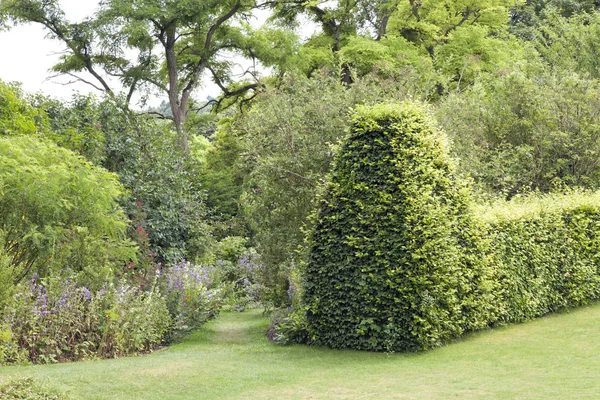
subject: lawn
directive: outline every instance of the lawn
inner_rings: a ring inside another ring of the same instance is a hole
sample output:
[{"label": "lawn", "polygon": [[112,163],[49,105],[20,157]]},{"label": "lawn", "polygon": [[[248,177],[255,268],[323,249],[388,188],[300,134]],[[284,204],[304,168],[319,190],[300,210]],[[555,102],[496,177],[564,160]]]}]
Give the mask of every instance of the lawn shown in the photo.
[{"label": "lawn", "polygon": [[528,323],[477,333],[455,343],[426,353],[412,354],[380,354],[295,346],[282,347],[271,344],[263,335],[268,323],[259,311],[223,314],[181,343],[148,356],[55,365],[0,368],[0,382],[12,376],[33,376],[46,385],[67,393],[74,399],[392,399],[568,399],[597,399],[600,394],[600,305],[595,305],[548,317]]}]

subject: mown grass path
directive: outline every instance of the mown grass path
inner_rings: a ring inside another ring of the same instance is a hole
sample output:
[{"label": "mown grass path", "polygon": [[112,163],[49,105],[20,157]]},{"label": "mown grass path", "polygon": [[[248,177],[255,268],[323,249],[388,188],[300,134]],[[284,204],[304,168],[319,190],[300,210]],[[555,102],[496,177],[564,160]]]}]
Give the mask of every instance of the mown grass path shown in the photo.
[{"label": "mown grass path", "polygon": [[257,311],[223,314],[181,343],[149,356],[55,365],[0,368],[0,381],[12,376],[33,376],[45,384],[66,392],[74,399],[397,399],[600,399],[600,303],[592,306],[522,324],[474,334],[456,343],[426,353],[414,354],[380,354],[296,346],[282,347],[271,344],[264,336],[268,321]]}]

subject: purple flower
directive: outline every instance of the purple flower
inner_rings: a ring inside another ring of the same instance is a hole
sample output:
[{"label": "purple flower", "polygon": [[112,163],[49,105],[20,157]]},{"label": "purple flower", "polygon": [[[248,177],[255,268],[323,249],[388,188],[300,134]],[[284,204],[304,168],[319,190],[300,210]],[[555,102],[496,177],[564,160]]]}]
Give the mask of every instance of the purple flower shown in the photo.
[{"label": "purple flower", "polygon": [[89,289],[85,287],[83,287],[82,290],[83,298],[87,301],[89,301],[91,298],[91,293]]}]

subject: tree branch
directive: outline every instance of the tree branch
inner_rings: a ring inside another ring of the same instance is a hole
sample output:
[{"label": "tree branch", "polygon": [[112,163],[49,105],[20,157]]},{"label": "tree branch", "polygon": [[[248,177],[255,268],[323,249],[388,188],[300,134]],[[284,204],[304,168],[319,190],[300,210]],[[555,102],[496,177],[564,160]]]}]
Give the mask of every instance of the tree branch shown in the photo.
[{"label": "tree branch", "polygon": [[67,75],[72,77],[76,79],[75,80],[66,82],[67,83],[55,82],[58,84],[65,86],[78,82],[80,82],[84,83],[93,87],[97,90],[101,92],[104,92],[103,88],[100,87],[91,82],[84,79],[70,72],[63,72],[58,74],[52,75],[45,79],[45,81],[60,77],[62,75]]},{"label": "tree branch", "polygon": [[137,114],[140,115],[153,115],[161,119],[173,121],[173,117],[167,116],[159,112],[155,111],[147,111]]},{"label": "tree branch", "polygon": [[[241,7],[241,1],[238,0],[232,8],[228,12],[223,15],[212,25],[207,34],[204,46],[205,53],[208,53],[212,45],[213,38],[218,28],[228,20],[235,15],[235,14]],[[185,99],[186,103],[192,91],[195,88],[202,72],[203,72],[207,65],[209,58],[208,54],[204,54],[201,58],[193,72],[192,77],[185,88],[182,95],[182,104]]]}]

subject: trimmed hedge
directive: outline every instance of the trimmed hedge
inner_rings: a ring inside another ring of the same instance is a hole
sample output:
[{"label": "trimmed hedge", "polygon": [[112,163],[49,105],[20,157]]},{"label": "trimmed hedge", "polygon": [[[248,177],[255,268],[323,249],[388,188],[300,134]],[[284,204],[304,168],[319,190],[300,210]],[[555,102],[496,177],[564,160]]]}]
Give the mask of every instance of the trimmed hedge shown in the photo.
[{"label": "trimmed hedge", "polygon": [[584,305],[600,297],[600,275],[598,269],[600,265],[600,192],[593,194],[579,193],[519,199],[509,202],[500,202],[490,207],[482,207],[475,213],[490,244],[488,254],[495,269],[499,289],[496,306],[499,316],[499,322],[520,322],[541,316],[564,308]]},{"label": "trimmed hedge", "polygon": [[468,190],[455,174],[444,144],[443,136],[435,129],[422,108],[411,103],[379,106],[358,108],[352,120],[351,130],[337,158],[329,185],[319,205],[319,210],[310,246],[310,253],[305,275],[304,300],[307,307],[307,321],[310,338],[314,343],[331,347],[382,351],[417,350],[433,347],[468,330],[484,327],[493,317],[493,292],[488,284],[489,272],[478,256],[480,252],[478,239],[469,214]]},{"label": "trimmed hedge", "polygon": [[565,307],[579,306],[600,297],[600,195],[575,194],[545,198],[518,199],[510,203],[502,202],[475,210],[469,202],[470,191],[458,176],[444,146],[444,136],[436,130],[421,107],[410,103],[398,105],[381,105],[370,108],[357,108],[350,132],[336,160],[330,181],[320,202],[313,232],[309,242],[309,256],[304,276],[303,310],[306,320],[307,341],[318,345],[376,351],[412,351],[432,348],[466,332],[504,323],[525,321]]}]

